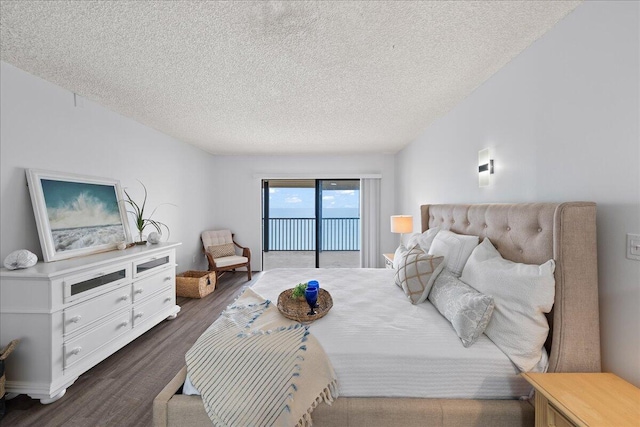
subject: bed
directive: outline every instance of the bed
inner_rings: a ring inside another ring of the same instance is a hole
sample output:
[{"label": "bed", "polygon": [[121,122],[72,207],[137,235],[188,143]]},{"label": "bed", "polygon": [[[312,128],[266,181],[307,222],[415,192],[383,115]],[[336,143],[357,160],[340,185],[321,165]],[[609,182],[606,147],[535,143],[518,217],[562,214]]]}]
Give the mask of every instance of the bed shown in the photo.
[{"label": "bed", "polygon": [[[421,231],[436,227],[460,234],[488,237],[504,258],[518,263],[541,264],[550,259],[555,260],[555,296],[553,309],[548,315],[550,331],[545,347],[549,356],[548,372],[600,372],[600,351],[598,309],[595,204],[586,202],[566,203],[489,204],[473,205],[421,205]],[[509,396],[500,393],[500,387],[476,398],[459,398],[454,387],[440,395],[426,398],[414,397],[404,391],[390,392],[378,397],[354,397],[359,393],[348,390],[330,406],[322,404],[313,411],[313,424],[319,426],[356,426],[389,425],[454,426],[475,425],[534,426],[534,410],[530,400],[515,398],[523,393],[523,384],[517,381],[516,376],[502,385],[511,391]],[[155,426],[212,425],[202,406],[201,397],[178,394],[186,378],[186,368],[179,372],[176,376],[154,400],[154,422]],[[268,280],[261,281],[254,288],[269,294]],[[460,383],[474,387],[471,379]],[[340,363],[336,363],[336,373],[340,371]],[[277,284],[272,293],[278,292]]]}]

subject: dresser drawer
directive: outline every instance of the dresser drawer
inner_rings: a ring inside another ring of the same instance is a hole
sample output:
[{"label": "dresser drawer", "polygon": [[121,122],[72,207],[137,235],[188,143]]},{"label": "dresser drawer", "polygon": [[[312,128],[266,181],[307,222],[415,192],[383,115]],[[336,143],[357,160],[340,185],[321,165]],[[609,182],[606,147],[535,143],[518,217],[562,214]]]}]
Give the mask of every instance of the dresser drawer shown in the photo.
[{"label": "dresser drawer", "polygon": [[168,286],[172,283],[175,283],[175,270],[171,268],[160,272],[157,274],[147,278],[136,281],[133,284],[133,301],[138,302]]},{"label": "dresser drawer", "polygon": [[131,264],[106,266],[95,271],[72,276],[65,278],[63,282],[64,302],[67,303],[86,299],[93,296],[101,294],[122,284],[130,282],[131,278]]},{"label": "dresser drawer", "polygon": [[167,308],[175,305],[175,291],[173,287],[167,287],[166,290],[144,302],[134,307],[133,312],[133,326],[136,327],[148,319],[153,317],[157,313]]},{"label": "dresser drawer", "polygon": [[86,333],[64,343],[64,368],[66,369],[76,364],[101,347],[107,345],[113,340],[119,336],[127,332],[132,329],[131,318],[131,310],[127,309],[119,312],[93,327]]},{"label": "dresser drawer", "polygon": [[173,252],[170,251],[150,256],[134,261],[133,266],[133,278],[139,278],[144,277],[159,271],[170,266],[175,266],[175,258]]},{"label": "dresser drawer", "polygon": [[78,330],[114,312],[131,306],[131,285],[127,284],[104,294],[93,298],[87,301],[76,304],[68,308],[63,311],[64,327],[64,334],[66,335]]}]

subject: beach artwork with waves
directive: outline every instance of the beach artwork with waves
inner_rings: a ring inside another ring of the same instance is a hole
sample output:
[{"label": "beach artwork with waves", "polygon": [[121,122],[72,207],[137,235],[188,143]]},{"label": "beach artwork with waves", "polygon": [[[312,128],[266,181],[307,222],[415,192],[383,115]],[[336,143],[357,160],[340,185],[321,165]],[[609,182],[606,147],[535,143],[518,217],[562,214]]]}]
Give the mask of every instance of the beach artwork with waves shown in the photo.
[{"label": "beach artwork with waves", "polygon": [[125,240],[125,231],[120,212],[115,186],[109,185],[41,179],[41,181],[52,238],[56,252],[114,244]]}]

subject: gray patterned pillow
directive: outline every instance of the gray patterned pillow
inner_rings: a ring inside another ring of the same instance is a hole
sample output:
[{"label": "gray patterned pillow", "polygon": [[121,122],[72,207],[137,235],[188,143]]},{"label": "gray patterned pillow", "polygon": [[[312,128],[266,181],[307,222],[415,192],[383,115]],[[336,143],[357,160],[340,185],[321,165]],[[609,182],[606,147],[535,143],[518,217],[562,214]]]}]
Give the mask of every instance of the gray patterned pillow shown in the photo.
[{"label": "gray patterned pillow", "polygon": [[449,320],[461,340],[464,347],[470,347],[484,331],[490,320],[495,306],[493,298],[479,292],[457,278],[450,270],[444,269],[435,281],[428,298],[443,316]]},{"label": "gray patterned pillow", "polygon": [[425,301],[437,276],[443,268],[444,257],[428,255],[417,246],[410,250],[401,260],[396,271],[395,280],[397,285],[401,287],[413,305],[418,304]]},{"label": "gray patterned pillow", "polygon": [[212,246],[208,246],[207,251],[211,254],[214,259],[229,256],[235,255],[234,243],[227,243],[219,245]]}]

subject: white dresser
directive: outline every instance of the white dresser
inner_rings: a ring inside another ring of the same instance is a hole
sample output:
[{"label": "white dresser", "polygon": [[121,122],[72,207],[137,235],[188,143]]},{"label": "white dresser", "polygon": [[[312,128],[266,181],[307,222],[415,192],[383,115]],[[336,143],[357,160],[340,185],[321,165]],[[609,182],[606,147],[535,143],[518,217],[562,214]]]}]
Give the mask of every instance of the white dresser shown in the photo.
[{"label": "white dresser", "polygon": [[48,263],[39,263],[33,267],[21,270],[0,269],[0,347],[17,338],[21,340],[15,351],[6,361],[6,392],[26,394],[45,403],[50,403],[60,398],[79,376],[163,320],[175,318],[180,309],[176,304],[175,284],[176,248],[181,243],[164,243],[156,245],[134,247],[121,251],[114,251]]}]

